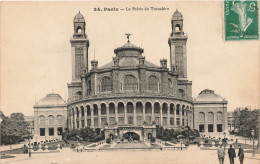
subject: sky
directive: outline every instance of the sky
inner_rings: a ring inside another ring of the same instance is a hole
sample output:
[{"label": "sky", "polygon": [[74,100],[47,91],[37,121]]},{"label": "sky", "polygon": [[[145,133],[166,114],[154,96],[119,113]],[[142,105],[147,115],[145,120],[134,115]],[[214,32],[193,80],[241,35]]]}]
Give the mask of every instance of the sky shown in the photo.
[{"label": "sky", "polygon": [[[84,15],[86,22],[86,32],[90,42],[89,53],[89,62],[94,59],[94,48],[99,67],[112,60],[115,48],[123,45],[127,41],[125,33],[132,33],[130,39],[132,43],[143,48],[145,58],[152,63],[159,65],[162,58],[167,59],[169,68],[170,49],[168,43],[168,38],[171,31],[171,16],[177,8],[184,16],[184,32],[188,35],[187,50],[188,79],[192,81],[192,94],[194,98],[204,89],[211,89],[228,100],[228,111],[232,111],[237,107],[251,106],[251,108],[259,108],[259,54],[260,50],[259,41],[223,41],[223,2],[207,2],[202,2],[1,2],[1,36],[1,89],[0,106],[5,115],[9,115],[14,112],[21,112],[26,115],[33,115],[33,104],[47,94],[53,92],[60,94],[63,98],[67,100],[67,83],[71,83],[71,48],[69,40],[73,33],[73,17],[80,11]],[[170,10],[152,11],[121,11],[120,8],[127,8],[137,7],[166,7]],[[104,7],[119,8],[119,11],[94,11],[98,7],[104,10]]]}]

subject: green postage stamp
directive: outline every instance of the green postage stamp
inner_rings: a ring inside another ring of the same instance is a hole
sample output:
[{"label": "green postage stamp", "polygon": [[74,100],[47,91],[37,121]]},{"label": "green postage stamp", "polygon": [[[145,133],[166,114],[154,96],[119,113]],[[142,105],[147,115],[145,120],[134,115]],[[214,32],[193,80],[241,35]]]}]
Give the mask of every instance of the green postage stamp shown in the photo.
[{"label": "green postage stamp", "polygon": [[225,36],[225,40],[258,40],[259,38],[259,32],[258,27],[259,29],[258,20],[258,5],[257,1],[247,0],[242,0],[238,1],[238,0],[234,1],[226,0],[224,2],[224,20]]}]

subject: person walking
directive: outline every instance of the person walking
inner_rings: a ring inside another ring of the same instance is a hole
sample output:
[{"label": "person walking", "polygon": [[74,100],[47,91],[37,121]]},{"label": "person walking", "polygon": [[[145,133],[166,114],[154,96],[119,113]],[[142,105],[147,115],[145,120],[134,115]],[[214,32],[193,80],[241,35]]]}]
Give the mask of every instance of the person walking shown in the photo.
[{"label": "person walking", "polygon": [[238,156],[239,158],[240,164],[243,164],[244,158],[244,152],[243,147],[242,149],[240,144],[239,146]]},{"label": "person walking", "polygon": [[219,162],[220,164],[224,164],[225,151],[223,147],[221,146],[223,145],[220,145],[217,151]]},{"label": "person walking", "polygon": [[235,150],[232,146],[231,144],[230,147],[228,150],[229,157],[230,161],[230,164],[234,164],[234,158],[236,158],[236,155]]}]

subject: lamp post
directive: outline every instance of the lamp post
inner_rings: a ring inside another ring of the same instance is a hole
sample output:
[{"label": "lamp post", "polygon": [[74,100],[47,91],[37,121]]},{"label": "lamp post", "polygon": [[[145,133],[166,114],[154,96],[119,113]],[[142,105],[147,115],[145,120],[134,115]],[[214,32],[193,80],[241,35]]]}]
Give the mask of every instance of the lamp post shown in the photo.
[{"label": "lamp post", "polygon": [[224,151],[225,149],[226,143],[225,145],[226,141],[225,139],[226,133],[225,132],[223,133],[224,139],[224,144],[223,142],[224,146]]},{"label": "lamp post", "polygon": [[254,145],[255,141],[254,143],[255,130],[253,130],[255,129],[251,130],[251,134],[253,138],[253,148],[252,157],[255,157],[255,149]]},{"label": "lamp post", "polygon": [[246,133],[245,135],[245,144],[246,142]]},{"label": "lamp post", "polygon": [[28,134],[29,138],[28,136],[29,142],[29,147],[28,145],[29,153],[29,157],[31,157],[31,138],[32,132],[31,128],[32,130],[32,126],[30,123],[29,128],[29,136]]}]

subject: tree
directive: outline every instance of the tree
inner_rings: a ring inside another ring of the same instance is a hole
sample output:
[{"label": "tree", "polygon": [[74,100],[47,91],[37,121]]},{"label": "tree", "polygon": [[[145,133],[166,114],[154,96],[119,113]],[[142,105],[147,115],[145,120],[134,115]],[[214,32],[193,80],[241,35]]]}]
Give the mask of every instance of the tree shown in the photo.
[{"label": "tree", "polygon": [[4,144],[9,144],[18,143],[28,136],[29,135],[28,126],[29,128],[29,123],[24,120],[24,115],[21,113],[12,113],[10,116],[10,118],[6,117],[5,116],[1,124],[1,143]]}]

